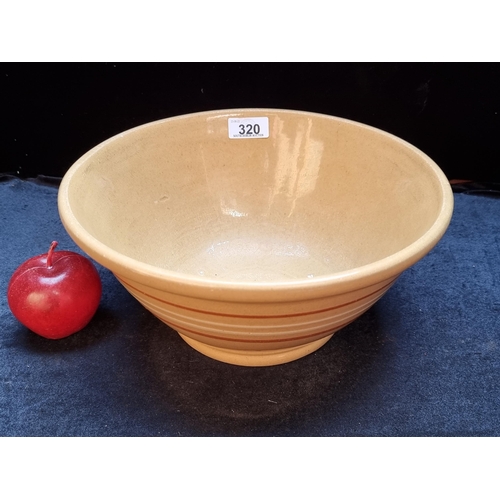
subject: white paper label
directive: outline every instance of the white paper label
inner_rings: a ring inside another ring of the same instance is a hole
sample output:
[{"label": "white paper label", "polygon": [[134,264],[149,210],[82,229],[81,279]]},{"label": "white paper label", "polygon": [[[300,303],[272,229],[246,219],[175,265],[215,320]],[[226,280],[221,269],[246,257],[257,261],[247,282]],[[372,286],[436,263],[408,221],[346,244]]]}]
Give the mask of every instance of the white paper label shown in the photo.
[{"label": "white paper label", "polygon": [[228,118],[228,134],[230,139],[259,138],[269,138],[269,121],[268,117],[250,117],[248,118]]}]

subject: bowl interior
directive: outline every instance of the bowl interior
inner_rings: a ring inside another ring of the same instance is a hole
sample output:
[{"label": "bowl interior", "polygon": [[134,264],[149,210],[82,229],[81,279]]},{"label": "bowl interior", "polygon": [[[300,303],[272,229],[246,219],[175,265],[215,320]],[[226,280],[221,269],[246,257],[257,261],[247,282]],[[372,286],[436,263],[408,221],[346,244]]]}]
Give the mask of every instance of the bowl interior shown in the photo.
[{"label": "bowl interior", "polygon": [[[392,255],[421,238],[436,221],[444,203],[442,182],[432,161],[416,149],[393,136],[354,122],[313,114],[273,110],[236,111],[201,113],[147,124],[114,137],[88,153],[74,167],[68,190],[68,203],[78,222],[89,235],[116,252],[159,268],[217,280],[270,282],[313,278],[362,266]],[[229,117],[264,116],[269,119],[269,138],[233,139],[228,138],[228,121]]]}]

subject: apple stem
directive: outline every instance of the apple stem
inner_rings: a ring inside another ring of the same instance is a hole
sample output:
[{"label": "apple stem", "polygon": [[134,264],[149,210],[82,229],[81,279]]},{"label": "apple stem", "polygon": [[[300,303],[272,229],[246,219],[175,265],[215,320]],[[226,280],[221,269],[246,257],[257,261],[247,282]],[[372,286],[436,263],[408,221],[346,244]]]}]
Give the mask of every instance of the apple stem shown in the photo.
[{"label": "apple stem", "polygon": [[52,262],[53,254],[54,250],[58,244],[58,242],[56,241],[54,241],[52,242],[47,255],[47,267],[50,268],[52,267]]}]

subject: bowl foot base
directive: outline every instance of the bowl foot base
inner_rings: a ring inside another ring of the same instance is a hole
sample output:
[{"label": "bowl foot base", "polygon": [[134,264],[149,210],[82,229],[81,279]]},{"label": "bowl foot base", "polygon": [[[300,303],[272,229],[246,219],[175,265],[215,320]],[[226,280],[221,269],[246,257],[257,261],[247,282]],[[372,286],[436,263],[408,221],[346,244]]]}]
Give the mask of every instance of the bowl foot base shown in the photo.
[{"label": "bowl foot base", "polygon": [[272,366],[287,363],[296,360],[309,354],[315,351],[324,345],[333,335],[333,334],[305,345],[282,349],[252,351],[229,349],[211,346],[188,337],[178,332],[182,339],[193,348],[203,354],[216,360],[231,364],[243,366]]}]

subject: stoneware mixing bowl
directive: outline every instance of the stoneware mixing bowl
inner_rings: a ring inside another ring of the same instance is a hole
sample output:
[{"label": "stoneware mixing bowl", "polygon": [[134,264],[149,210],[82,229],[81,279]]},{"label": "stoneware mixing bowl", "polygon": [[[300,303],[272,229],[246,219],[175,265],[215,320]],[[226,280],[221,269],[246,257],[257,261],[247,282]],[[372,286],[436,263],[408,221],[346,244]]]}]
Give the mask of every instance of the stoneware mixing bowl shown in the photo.
[{"label": "stoneware mixing bowl", "polygon": [[355,320],[384,294],[403,271],[427,254],[444,234],[452,215],[453,197],[447,178],[431,159],[410,144],[390,134],[356,122],[314,113],[269,109],[232,109],[190,114],[145,124],[113,137],[89,151],[70,168],[61,183],[58,202],[62,223],[79,247],[98,262],[112,271],[125,288],[156,316],[178,332],[189,345],[208,356],[229,363],[252,366],[285,363],[311,353],[327,342],[333,333]]}]

